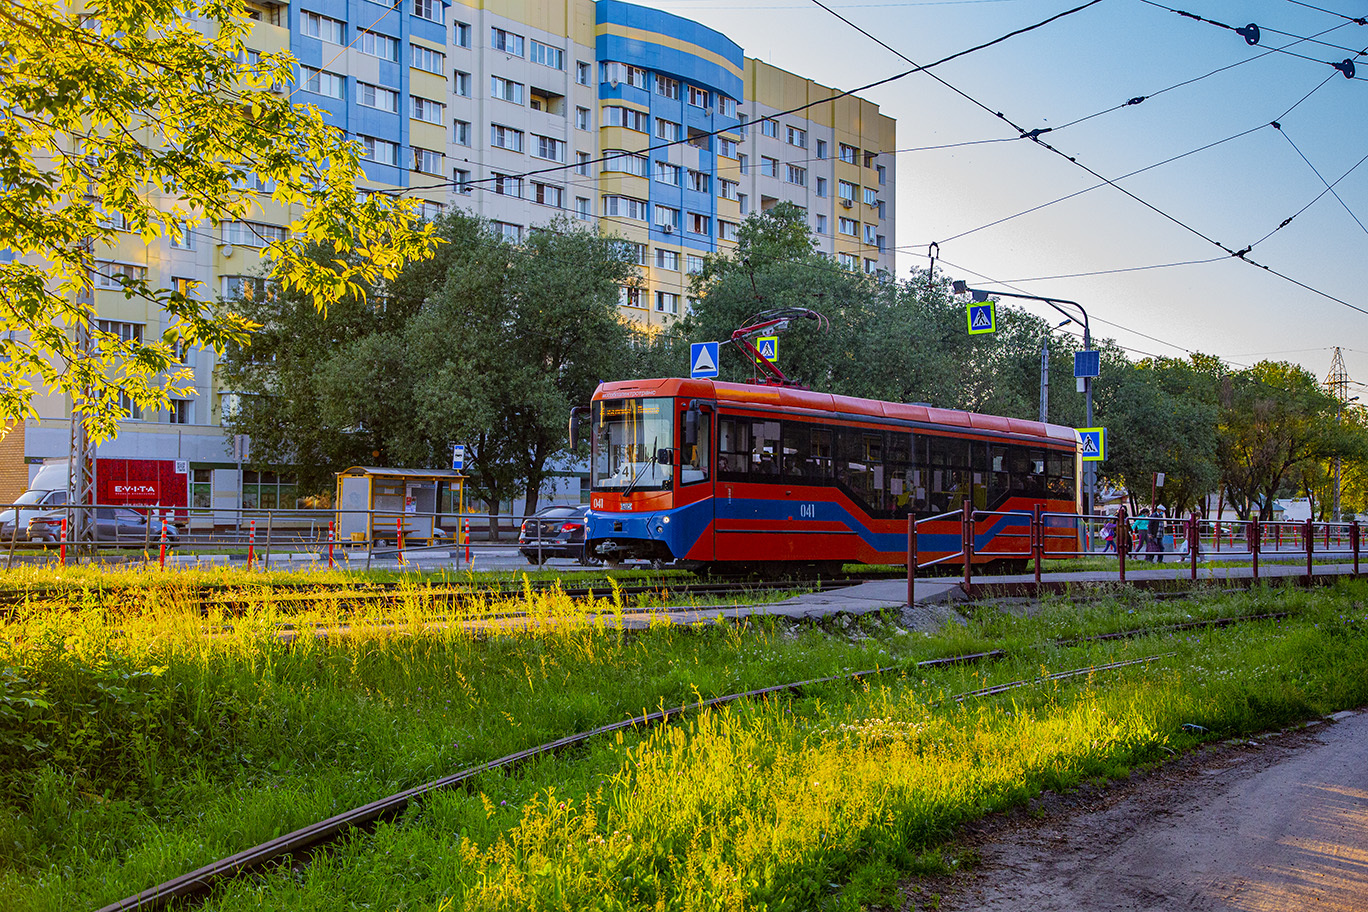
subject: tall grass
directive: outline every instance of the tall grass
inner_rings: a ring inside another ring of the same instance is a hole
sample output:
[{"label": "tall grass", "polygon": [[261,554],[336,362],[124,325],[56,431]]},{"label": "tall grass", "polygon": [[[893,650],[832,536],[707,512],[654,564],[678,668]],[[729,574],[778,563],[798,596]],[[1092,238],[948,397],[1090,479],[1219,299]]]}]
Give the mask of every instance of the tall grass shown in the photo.
[{"label": "tall grass", "polygon": [[[288,618],[266,598],[247,616],[202,618],[174,600],[15,617],[0,628],[0,744],[7,815],[0,819],[0,909],[91,908],[292,829],[456,769],[663,704],[876,665],[905,669],[873,682],[826,686],[798,697],[740,704],[663,728],[625,733],[578,753],[481,779],[473,790],[432,795],[400,821],[357,836],[297,869],[234,884],[214,899],[220,909],[453,908],[850,908],[887,899],[897,874],[936,863],[937,847],[960,823],[1047,789],[1120,774],[1195,742],[1186,722],[1223,736],[1257,730],[1368,700],[1368,587],[1346,585],[1332,591],[1257,591],[1197,602],[1159,603],[1143,597],[1080,607],[1056,600],[1030,618],[982,608],[965,627],[928,637],[878,625],[856,642],[770,624],[680,628],[665,624],[628,636],[611,622],[623,601],[610,595],[587,613],[555,594],[526,594],[533,608],[525,626],[476,631],[456,604],[434,603],[415,590],[404,616],[323,611]],[[1042,640],[1202,616],[1264,612],[1275,606],[1296,615],[1285,621],[1116,642],[1060,646]],[[1172,658],[1093,680],[1040,684],[994,700],[956,703],[953,695],[991,682],[1038,677],[1042,672],[1172,651]],[[996,645],[1008,646],[1011,658],[990,666],[914,670],[915,659]],[[279,640],[278,626],[346,628],[349,635]]]}]

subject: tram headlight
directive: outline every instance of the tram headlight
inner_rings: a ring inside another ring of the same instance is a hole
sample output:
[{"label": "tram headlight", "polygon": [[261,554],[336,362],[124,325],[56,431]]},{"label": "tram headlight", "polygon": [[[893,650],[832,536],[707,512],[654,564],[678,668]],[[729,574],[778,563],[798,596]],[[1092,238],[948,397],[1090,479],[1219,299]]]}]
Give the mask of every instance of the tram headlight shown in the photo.
[{"label": "tram headlight", "polygon": [[669,524],[670,520],[670,516],[665,516],[661,518],[661,523],[665,524]]}]

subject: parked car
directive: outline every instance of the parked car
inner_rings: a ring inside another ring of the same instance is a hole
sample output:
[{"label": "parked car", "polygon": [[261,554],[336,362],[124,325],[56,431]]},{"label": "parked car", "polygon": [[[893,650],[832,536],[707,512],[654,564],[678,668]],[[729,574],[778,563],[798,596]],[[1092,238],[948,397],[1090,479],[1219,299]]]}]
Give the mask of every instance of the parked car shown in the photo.
[{"label": "parked car", "polygon": [[[148,518],[135,510],[124,508],[101,507],[96,509],[95,539],[97,543],[137,546],[149,542],[155,545],[160,542],[163,524],[160,519],[153,519],[149,528]],[[39,515],[29,521],[28,536],[30,541],[59,542],[62,521],[69,516],[68,511],[62,510]],[[167,522],[165,526],[168,544],[178,541],[178,531],[173,524]],[[68,539],[71,534],[69,526]]]},{"label": "parked car", "polygon": [[[8,545],[12,540],[21,542],[28,541],[28,525],[31,519],[65,503],[67,499],[67,492],[63,490],[30,489],[22,493],[15,502],[17,506],[0,512],[0,545]],[[24,508],[31,504],[33,508]]]},{"label": "parked car", "polygon": [[588,505],[558,505],[544,508],[523,522],[519,537],[519,551],[533,564],[555,557],[575,559],[586,565],[595,561],[585,553],[585,545]]}]

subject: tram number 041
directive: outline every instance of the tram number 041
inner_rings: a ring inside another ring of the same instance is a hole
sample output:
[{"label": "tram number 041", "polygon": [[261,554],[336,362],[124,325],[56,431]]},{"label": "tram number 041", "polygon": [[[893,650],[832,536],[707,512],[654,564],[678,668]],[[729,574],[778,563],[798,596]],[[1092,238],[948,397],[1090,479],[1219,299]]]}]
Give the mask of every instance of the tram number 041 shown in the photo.
[{"label": "tram number 041", "polygon": [[799,514],[801,519],[815,519],[816,512],[815,503],[799,504]]}]

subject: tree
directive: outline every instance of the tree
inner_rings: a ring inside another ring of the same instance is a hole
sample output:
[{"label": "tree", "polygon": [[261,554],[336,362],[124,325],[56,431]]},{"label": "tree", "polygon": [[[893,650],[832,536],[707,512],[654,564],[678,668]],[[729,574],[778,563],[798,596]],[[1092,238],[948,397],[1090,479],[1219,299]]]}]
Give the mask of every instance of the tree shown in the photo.
[{"label": "tree", "polygon": [[[0,10],[0,243],[17,257],[0,265],[0,356],[9,364],[0,391],[0,421],[6,429],[35,413],[33,397],[43,391],[68,395],[89,435],[96,440],[117,434],[121,393],[145,408],[162,408],[187,380],[174,354],[181,345],[225,347],[246,342],[254,324],[240,313],[200,300],[183,289],[156,287],[133,270],[107,275],[127,296],[148,299],[171,316],[170,327],[158,338],[124,340],[94,324],[93,277],[117,239],[116,222],[147,241],[162,237],[180,240],[198,224],[244,220],[262,205],[247,179],[267,181],[273,203],[293,213],[288,237],[265,244],[275,282],[321,310],[359,296],[432,248],[430,235],[414,218],[414,201],[379,193],[357,198],[360,147],[326,124],[321,113],[270,91],[293,81],[294,61],[284,52],[249,60],[243,41],[250,27],[241,0],[100,0],[84,6],[57,0],[27,0]],[[327,255],[306,255],[309,244]]]},{"label": "tree", "polygon": [[1263,520],[1271,519],[1273,500],[1293,470],[1310,461],[1330,459],[1337,455],[1355,458],[1361,454],[1361,443],[1352,426],[1346,427],[1336,420],[1336,401],[1321,388],[1316,378],[1304,369],[1289,363],[1264,361],[1227,378],[1219,393],[1220,410],[1217,454],[1223,480],[1240,517],[1245,518],[1257,507]]}]

